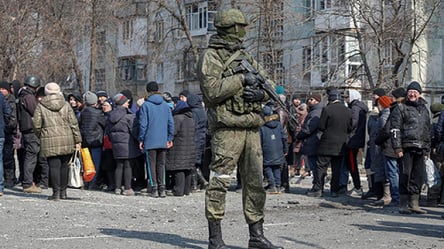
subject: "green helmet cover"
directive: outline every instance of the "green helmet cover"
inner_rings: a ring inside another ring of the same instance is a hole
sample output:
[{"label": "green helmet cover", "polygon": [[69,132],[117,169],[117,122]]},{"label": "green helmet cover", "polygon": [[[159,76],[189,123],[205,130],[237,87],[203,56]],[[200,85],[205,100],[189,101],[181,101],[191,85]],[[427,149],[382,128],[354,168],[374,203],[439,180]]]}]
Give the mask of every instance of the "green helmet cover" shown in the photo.
[{"label": "green helmet cover", "polygon": [[248,24],[246,16],[239,10],[237,9],[225,9],[227,10],[222,10],[218,11],[215,17],[214,24],[217,28],[227,28],[235,25],[236,24],[247,26]]}]

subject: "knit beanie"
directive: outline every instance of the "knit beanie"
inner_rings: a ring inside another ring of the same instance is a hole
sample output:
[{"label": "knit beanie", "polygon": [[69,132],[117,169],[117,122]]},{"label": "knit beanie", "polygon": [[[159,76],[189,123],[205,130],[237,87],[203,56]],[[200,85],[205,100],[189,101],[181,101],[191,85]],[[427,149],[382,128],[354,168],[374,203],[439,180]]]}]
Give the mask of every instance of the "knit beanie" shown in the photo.
[{"label": "knit beanie", "polygon": [[157,92],[159,88],[157,82],[153,81],[150,81],[152,82],[147,83],[146,87],[146,91],[149,92]]},{"label": "knit beanie", "polygon": [[374,94],[380,97],[385,95],[385,90],[381,88],[377,88],[373,90],[373,94]]},{"label": "knit beanie", "polygon": [[45,95],[58,94],[60,93],[60,88],[58,84],[53,82],[49,83],[47,83],[44,88],[44,91]]},{"label": "knit beanie", "polygon": [[377,101],[378,101],[378,102],[384,109],[390,107],[391,103],[392,102],[390,97],[383,95],[384,96],[380,96]]},{"label": "knit beanie", "polygon": [[132,98],[133,100],[132,93],[129,89],[124,89],[126,90],[122,90],[120,93],[122,94],[127,98],[131,100]]},{"label": "knit beanie", "polygon": [[114,103],[119,106],[120,105],[122,105],[129,100],[126,96],[121,93],[117,93],[119,94],[116,94],[113,98]]},{"label": "knit beanie", "polygon": [[420,84],[416,81],[413,81],[408,85],[407,90],[407,91],[411,90],[415,90],[419,92],[420,95],[422,93],[422,89]]},{"label": "knit beanie", "polygon": [[276,85],[275,90],[278,95],[280,94],[284,94],[285,92],[284,87],[280,85]]},{"label": "knit beanie", "polygon": [[270,105],[265,105],[262,110],[263,114],[266,116],[272,115],[273,113],[272,107],[268,106]]},{"label": "knit beanie", "polygon": [[319,102],[321,102],[322,98],[320,94],[318,93],[314,93],[309,97],[312,98],[318,101]]},{"label": "knit beanie", "polygon": [[97,103],[98,99],[97,95],[94,93],[90,91],[88,91],[84,93],[83,97],[85,101],[86,105],[93,105]]},{"label": "knit beanie", "polygon": [[0,88],[2,88],[8,90],[9,93],[10,91],[10,86],[8,82],[6,81],[0,81]]},{"label": "knit beanie", "polygon": [[402,87],[400,87],[392,91],[392,93],[391,93],[393,97],[398,98],[404,97],[406,96],[406,92],[404,88]]},{"label": "knit beanie", "polygon": [[181,96],[189,97],[187,96],[191,93],[187,90],[184,90],[180,92],[179,95],[179,96],[183,95]]},{"label": "knit beanie", "polygon": [[100,91],[96,91],[97,98],[98,97],[108,97],[108,96],[107,92],[103,90],[98,90]]}]

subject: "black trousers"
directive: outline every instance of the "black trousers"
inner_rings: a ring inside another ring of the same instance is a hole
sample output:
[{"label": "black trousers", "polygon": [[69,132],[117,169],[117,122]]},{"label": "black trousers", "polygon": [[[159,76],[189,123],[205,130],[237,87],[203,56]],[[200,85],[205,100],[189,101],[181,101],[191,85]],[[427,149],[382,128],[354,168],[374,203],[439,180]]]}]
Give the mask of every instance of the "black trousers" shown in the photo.
[{"label": "black trousers", "polygon": [[27,188],[33,185],[33,175],[36,165],[37,165],[38,155],[40,148],[40,142],[36,135],[33,133],[24,133],[26,134],[22,134],[23,138],[24,147],[25,151],[24,156],[24,166],[23,184],[23,188]]},{"label": "black trousers", "polygon": [[330,163],[332,168],[331,188],[331,192],[336,192],[340,189],[340,184],[339,180],[340,178],[341,166],[343,162],[343,156],[333,156],[319,155],[316,162],[317,166],[316,171],[317,169],[317,177],[316,181],[314,185],[314,190],[316,191],[323,190],[325,178],[327,175],[327,170]]},{"label": "black trousers", "polygon": [[68,154],[69,155],[62,155],[50,157],[47,158],[48,163],[49,167],[49,173],[50,177],[51,185],[53,189],[53,192],[57,192],[61,191],[66,190],[68,184],[68,180],[69,168],[68,163],[72,155]]},{"label": "black trousers", "polygon": [[154,150],[150,150],[146,151],[147,164],[147,168],[148,178],[150,185],[151,188],[159,186],[160,187],[165,187],[165,175],[166,153],[167,149],[152,149]]},{"label": "black trousers", "polygon": [[116,189],[120,189],[122,185],[122,179],[123,177],[123,181],[125,190],[131,189],[132,173],[132,169],[130,161],[130,159],[117,159],[116,162],[115,177],[115,181]]},{"label": "black trousers", "polygon": [[191,187],[191,170],[178,170],[176,171],[171,171],[174,175],[174,183],[173,192],[175,196],[180,196],[187,195],[190,193]]},{"label": "black trousers", "polygon": [[16,173],[16,168],[14,156],[14,150],[12,138],[10,139],[6,138],[5,141],[3,149],[3,156],[4,176],[4,181],[5,185],[13,186],[12,185],[17,181],[16,176],[15,171]]},{"label": "black trousers", "polygon": [[400,195],[407,195],[420,194],[421,187],[423,183],[424,179],[425,164],[424,159],[424,154],[422,150],[414,149],[404,149],[404,155],[402,159],[402,163],[399,165],[400,179]]},{"label": "black trousers", "polygon": [[359,189],[361,189],[360,175],[359,172],[357,160],[357,155],[359,151],[359,149],[348,149],[344,158],[344,163],[351,175],[353,180],[354,188]]}]

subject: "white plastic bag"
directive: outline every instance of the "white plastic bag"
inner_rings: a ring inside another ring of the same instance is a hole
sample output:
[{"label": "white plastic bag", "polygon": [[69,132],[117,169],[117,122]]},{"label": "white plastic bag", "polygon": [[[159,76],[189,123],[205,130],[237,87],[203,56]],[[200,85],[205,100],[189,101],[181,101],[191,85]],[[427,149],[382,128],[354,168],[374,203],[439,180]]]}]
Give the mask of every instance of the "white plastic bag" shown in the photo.
[{"label": "white plastic bag", "polygon": [[82,168],[81,161],[79,155],[79,150],[76,150],[69,162],[69,171],[68,182],[68,186],[74,188],[79,188],[83,186],[82,173],[81,175]]},{"label": "white plastic bag", "polygon": [[425,177],[425,181],[428,187],[430,188],[436,185],[440,182],[440,177],[439,172],[434,162],[430,158],[426,157],[425,160],[425,170],[426,172]]}]

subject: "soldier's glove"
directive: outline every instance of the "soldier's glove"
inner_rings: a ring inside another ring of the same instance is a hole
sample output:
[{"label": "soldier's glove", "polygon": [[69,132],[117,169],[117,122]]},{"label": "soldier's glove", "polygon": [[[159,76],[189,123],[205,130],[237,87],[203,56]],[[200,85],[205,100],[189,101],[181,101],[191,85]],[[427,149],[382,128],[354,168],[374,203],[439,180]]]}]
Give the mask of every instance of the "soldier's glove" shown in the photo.
[{"label": "soldier's glove", "polygon": [[256,76],[253,73],[249,72],[245,72],[247,73],[244,73],[244,80],[243,85],[246,87],[250,86],[252,87],[257,85],[257,80]]},{"label": "soldier's glove", "polygon": [[243,97],[246,102],[256,102],[261,101],[264,99],[265,95],[264,91],[260,89],[254,89],[246,88],[243,92]]}]

